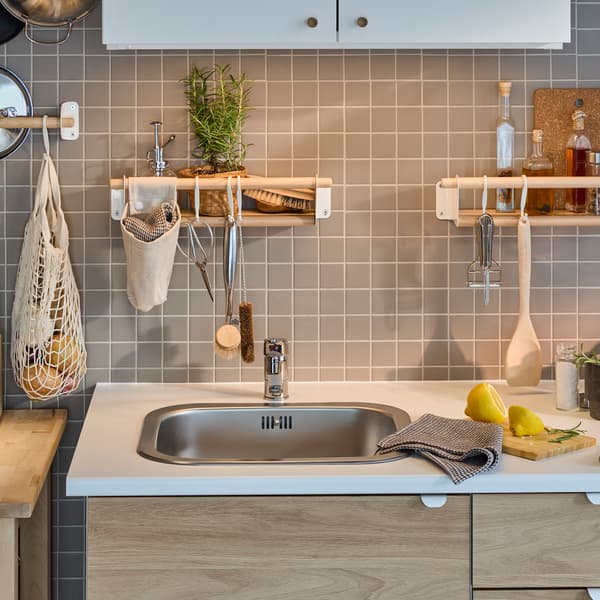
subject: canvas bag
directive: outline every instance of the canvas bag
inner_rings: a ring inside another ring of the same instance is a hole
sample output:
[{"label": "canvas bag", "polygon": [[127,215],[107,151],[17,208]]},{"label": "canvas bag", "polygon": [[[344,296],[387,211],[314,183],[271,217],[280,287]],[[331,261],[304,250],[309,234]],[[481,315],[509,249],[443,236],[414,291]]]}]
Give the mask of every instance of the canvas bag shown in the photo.
[{"label": "canvas bag", "polygon": [[138,310],[146,312],[166,301],[172,272],[181,222],[181,215],[177,205],[176,194],[172,204],[175,221],[169,230],[153,241],[144,241],[136,236],[124,226],[124,221],[130,214],[129,202],[126,205],[121,220],[121,228],[127,264],[127,293],[130,303]]},{"label": "canvas bag", "polygon": [[61,196],[56,168],[49,154],[49,141],[44,117],[43,137],[45,149],[37,185],[33,209],[25,229],[17,273],[12,318],[11,359],[15,381],[32,400],[44,400],[60,394],[66,394],[76,389],[86,371],[86,356],[81,319],[80,300],[69,257],[69,234],[61,204]]}]

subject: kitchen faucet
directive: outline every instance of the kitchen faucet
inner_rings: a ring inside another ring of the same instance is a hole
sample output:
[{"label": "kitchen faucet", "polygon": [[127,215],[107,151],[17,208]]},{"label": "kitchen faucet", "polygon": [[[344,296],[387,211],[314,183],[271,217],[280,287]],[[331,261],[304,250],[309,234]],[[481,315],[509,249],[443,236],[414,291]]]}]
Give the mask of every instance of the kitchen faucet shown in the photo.
[{"label": "kitchen faucet", "polygon": [[150,168],[153,172],[155,176],[176,176],[168,167],[168,163],[164,159],[164,148],[175,139],[176,135],[171,135],[165,143],[161,145],[160,138],[160,129],[162,126],[162,121],[154,121],[150,123],[154,128],[154,148],[148,151],[146,157]]},{"label": "kitchen faucet", "polygon": [[265,382],[264,393],[264,397],[269,405],[282,405],[288,396],[287,365],[288,358],[287,347],[288,343],[286,339],[280,338],[268,338],[264,340],[264,378]]}]

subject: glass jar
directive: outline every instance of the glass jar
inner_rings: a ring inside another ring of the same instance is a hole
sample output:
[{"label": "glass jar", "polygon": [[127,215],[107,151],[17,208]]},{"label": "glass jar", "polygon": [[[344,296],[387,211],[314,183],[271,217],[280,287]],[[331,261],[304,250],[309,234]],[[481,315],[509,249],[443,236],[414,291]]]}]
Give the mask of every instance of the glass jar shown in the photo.
[{"label": "glass jar", "polygon": [[556,406],[560,410],[572,410],[578,408],[579,401],[578,386],[578,370],[575,362],[576,344],[562,342],[557,344],[556,348],[555,365]]},{"label": "glass jar", "polygon": [[[596,187],[586,189],[586,212],[590,214],[600,215],[600,186]],[[586,152],[586,176],[591,176],[600,177],[600,151],[591,150]]]}]

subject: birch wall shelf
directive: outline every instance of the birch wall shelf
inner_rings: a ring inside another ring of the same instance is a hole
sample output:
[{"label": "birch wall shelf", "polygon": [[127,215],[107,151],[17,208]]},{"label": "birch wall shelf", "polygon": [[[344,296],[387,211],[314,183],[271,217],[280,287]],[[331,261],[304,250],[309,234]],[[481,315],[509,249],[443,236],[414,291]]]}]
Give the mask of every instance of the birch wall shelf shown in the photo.
[{"label": "birch wall shelf", "polygon": [[[451,221],[458,227],[473,227],[482,213],[481,208],[473,209],[460,209],[460,190],[484,190],[485,182],[484,177],[458,177],[442,178],[436,185],[436,215],[439,220]],[[532,226],[557,227],[600,227],[600,215],[577,213],[564,210],[556,210],[550,215],[530,215],[529,220]],[[528,189],[558,189],[585,188],[600,188],[600,177],[528,177],[527,182]],[[505,188],[522,189],[524,181],[522,177],[487,177],[487,189]],[[518,208],[513,212],[498,212],[489,208],[488,212],[493,216],[495,226],[517,226],[520,214]],[[493,206],[495,194],[490,194],[488,201],[488,206]],[[519,195],[515,190],[515,207],[519,202]]]},{"label": "birch wall shelf", "polygon": [[[308,211],[294,211],[274,213],[243,209],[242,214],[244,227],[290,227],[315,225],[318,221],[331,217],[331,195],[332,179],[317,177],[247,177],[240,180],[241,190],[287,190],[304,189],[314,191],[314,210]],[[226,191],[227,187],[227,179],[223,178],[177,178],[177,191],[194,192],[197,188],[200,192],[209,190]],[[127,200],[128,178],[124,177],[120,179],[114,178],[110,180],[111,200],[111,215],[114,220],[120,220]],[[207,216],[200,214],[197,221],[218,227],[223,225],[224,216]],[[196,217],[192,210],[181,210],[183,222],[196,223]],[[238,185],[236,181],[234,188]]]}]

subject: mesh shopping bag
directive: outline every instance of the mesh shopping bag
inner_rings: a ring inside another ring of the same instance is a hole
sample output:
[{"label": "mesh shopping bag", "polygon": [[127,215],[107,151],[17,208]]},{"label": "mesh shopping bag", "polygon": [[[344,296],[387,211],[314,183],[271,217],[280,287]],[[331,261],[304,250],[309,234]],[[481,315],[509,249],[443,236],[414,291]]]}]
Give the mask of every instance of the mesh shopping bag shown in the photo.
[{"label": "mesh shopping bag", "polygon": [[68,251],[69,242],[67,226],[61,206],[61,197],[56,169],[48,151],[47,131],[44,129],[44,143],[46,147],[38,180],[33,210],[26,225],[16,279],[15,296],[12,313],[11,361],[16,382],[32,400],[44,400],[60,394],[66,394],[76,389],[86,371],[86,353],[83,335],[79,294],[73,274]]}]

